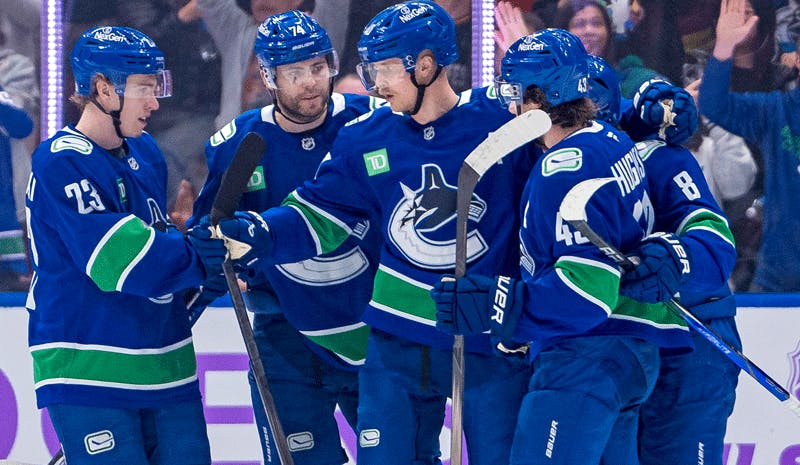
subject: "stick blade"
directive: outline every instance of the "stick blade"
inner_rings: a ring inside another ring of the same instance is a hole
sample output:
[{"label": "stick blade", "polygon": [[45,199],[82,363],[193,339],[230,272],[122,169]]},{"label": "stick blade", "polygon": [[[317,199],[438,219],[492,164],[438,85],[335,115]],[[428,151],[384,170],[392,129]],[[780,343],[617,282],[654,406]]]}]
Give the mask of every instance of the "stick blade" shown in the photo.
[{"label": "stick blade", "polygon": [[220,219],[231,217],[238,207],[239,201],[247,183],[261,159],[266,146],[264,139],[258,134],[250,131],[241,142],[231,162],[222,177],[219,189],[215,197],[210,214],[210,223],[216,225]]},{"label": "stick blade", "polygon": [[544,111],[536,109],[522,114],[514,118],[487,135],[486,139],[482,142],[466,157],[464,164],[470,166],[480,177],[493,165],[507,154],[547,133],[552,125],[550,118]]},{"label": "stick blade", "polygon": [[586,206],[591,198],[600,188],[609,183],[616,181],[612,176],[605,178],[596,178],[585,180],[572,187],[563,198],[559,208],[559,212],[563,220],[568,222],[577,221],[587,221]]}]

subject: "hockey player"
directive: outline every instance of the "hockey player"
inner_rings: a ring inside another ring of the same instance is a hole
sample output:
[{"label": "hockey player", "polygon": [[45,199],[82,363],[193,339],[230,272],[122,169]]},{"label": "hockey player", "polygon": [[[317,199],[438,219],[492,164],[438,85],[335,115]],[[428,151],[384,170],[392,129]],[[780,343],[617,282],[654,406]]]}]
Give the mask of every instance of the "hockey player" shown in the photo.
[{"label": "hockey player", "polygon": [[[726,217],[712,195],[699,165],[690,151],[655,139],[636,143],[646,169],[655,218],[654,230],[665,232],[658,241],[647,242],[631,253],[640,259],[640,267],[622,277],[620,293],[641,302],[662,302],[679,292],[681,303],[726,341],[741,351],[741,342],[735,323],[736,304],[727,282],[736,259],[736,250]],[[727,420],[733,409],[739,368],[703,337],[692,333],[695,351],[684,355],[662,350],[659,377],[653,392],[641,409],[639,432],[639,458],[643,465],[695,463],[721,463]],[[598,117],[615,126],[619,121],[620,105],[619,93],[614,94],[615,74],[602,73],[603,63],[594,63],[604,85],[590,81],[589,94],[598,107]],[[686,280],[673,260],[664,260],[669,249],[667,240],[680,242],[692,258],[692,268]],[[671,84],[661,81],[647,84],[635,98],[637,105],[646,104],[645,99],[656,105],[669,91]],[[681,101],[694,105],[691,96],[685,94]]]},{"label": "hockey player", "polygon": [[[220,273],[225,250],[195,238],[211,236],[208,228],[194,229],[186,239],[164,216],[166,197],[166,164],[151,135],[144,132],[149,117],[159,108],[158,98],[170,96],[171,82],[162,53],[150,38],[138,31],[122,27],[100,27],[87,30],[78,38],[70,57],[77,88],[71,99],[82,109],[78,124],[66,126],[34,151],[26,199],[34,275],[26,306],[30,314],[29,333],[38,407],[46,407],[70,465],[122,463],[127,464],[210,464],[210,452],[199,389],[189,316],[181,291]],[[191,245],[196,242],[204,249],[200,253]]]},{"label": "hockey player", "polygon": [[448,333],[489,331],[507,347],[528,344],[534,370],[519,415],[511,456],[511,464],[637,463],[636,434],[640,407],[655,385],[659,364],[659,347],[679,349],[691,346],[687,326],[662,305],[644,305],[619,295],[620,272],[613,260],[560,218],[559,207],[567,191],[582,181],[597,178],[617,179],[596,192],[586,205],[588,223],[598,235],[622,251],[633,250],[651,230],[653,223],[644,171],[633,142],[625,134],[602,122],[594,121],[594,105],[586,98],[589,76],[585,50],[578,39],[564,30],[548,29],[516,41],[502,59],[502,77],[497,93],[511,97],[512,112],[540,108],[549,114],[555,125],[540,141],[547,149],[531,171],[523,199],[520,239],[522,280],[501,276],[493,278],[470,273],[457,281],[443,280],[431,291],[437,305],[437,327]]},{"label": "hockey player", "polygon": [[[377,14],[366,26],[359,42],[360,74],[367,88],[376,90],[391,106],[376,109],[341,128],[332,149],[330,160],[322,164],[315,180],[295,190],[281,206],[259,214],[242,212],[218,225],[232,247],[248,250],[234,255],[238,263],[294,261],[334,250],[367,220],[384,238],[370,303],[362,318],[372,326],[365,363],[360,372],[358,421],[359,437],[358,463],[383,465],[425,463],[415,459],[415,442],[438,439],[446,401],[451,392],[451,337],[435,330],[435,310],[428,291],[444,274],[453,272],[455,252],[455,187],[462,160],[486,135],[511,118],[497,100],[492,88],[474,89],[456,95],[448,81],[445,66],[458,59],[453,19],[436,3],[414,0],[394,5]],[[487,335],[467,337],[464,426],[471,465],[507,463],[517,410],[530,371],[522,359],[493,357]],[[469,267],[480,272],[517,274],[518,252],[514,243],[518,230],[517,203],[530,162],[523,152],[512,154],[485,176],[475,191],[468,255]],[[430,432],[416,420],[433,402],[438,404],[439,424]],[[411,399],[413,407],[395,401],[398,396]]]},{"label": "hockey player", "polygon": [[[350,425],[357,428],[358,369],[364,362],[369,328],[360,319],[370,299],[374,274],[377,268],[381,237],[376,224],[364,220],[355,229],[355,233],[336,249],[301,262],[254,267],[240,274],[250,286],[244,295],[249,309],[254,312],[254,332],[283,430],[286,434],[295,465],[343,464],[349,460],[342,448],[334,413],[337,403]],[[338,71],[338,59],[327,33],[313,18],[299,11],[290,11],[267,18],[260,26],[254,48],[261,67],[264,84],[273,95],[275,104],[240,115],[211,137],[205,146],[210,170],[208,179],[194,206],[193,224],[210,211],[223,174],[244,136],[252,130],[267,140],[267,149],[240,202],[241,210],[262,211],[279,205],[292,190],[313,177],[320,163],[328,152],[338,131],[346,122],[379,106],[384,101],[372,97],[332,93],[332,82]],[[249,377],[255,414],[265,463],[272,463],[278,455],[252,373]],[[439,453],[438,437],[420,449],[426,458],[413,458],[429,464]],[[394,400],[402,405],[401,396]]]}]

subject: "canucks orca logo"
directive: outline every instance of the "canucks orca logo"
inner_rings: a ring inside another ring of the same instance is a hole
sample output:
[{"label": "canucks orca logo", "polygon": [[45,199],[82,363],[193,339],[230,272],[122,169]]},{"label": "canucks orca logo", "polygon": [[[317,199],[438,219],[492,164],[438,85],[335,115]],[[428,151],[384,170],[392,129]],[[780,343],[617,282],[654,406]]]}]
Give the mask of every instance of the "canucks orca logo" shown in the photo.
[{"label": "canucks orca logo", "polygon": [[[431,163],[421,166],[421,187],[415,191],[401,182],[403,197],[394,208],[389,222],[388,231],[391,242],[414,264],[428,268],[439,269],[453,268],[455,260],[456,187],[447,183],[439,166]],[[479,232],[474,229],[467,234],[467,260],[471,261],[484,254],[488,249],[488,245]],[[486,211],[486,202],[473,193],[469,211],[469,220],[478,223]]]}]

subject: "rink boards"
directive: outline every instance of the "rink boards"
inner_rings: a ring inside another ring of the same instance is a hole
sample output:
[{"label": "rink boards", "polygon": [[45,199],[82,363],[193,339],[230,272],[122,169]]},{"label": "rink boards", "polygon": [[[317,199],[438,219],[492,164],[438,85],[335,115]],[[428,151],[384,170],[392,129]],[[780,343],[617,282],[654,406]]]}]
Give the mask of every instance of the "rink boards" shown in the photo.
[{"label": "rink boards", "polygon": [[[247,360],[233,311],[228,306],[210,308],[195,326],[194,337],[198,360],[198,369],[214,463],[220,465],[256,465],[261,462],[246,378]],[[0,458],[39,464],[46,463],[58,444],[47,417],[36,409],[33,391],[31,358],[27,348],[27,313],[24,309],[24,296],[20,294],[0,294],[0,426]],[[758,384],[745,375],[741,375],[734,412],[729,421],[726,439],[726,465],[795,465],[800,462],[800,420]],[[796,396],[800,393],[800,295],[737,295],[739,310],[737,319],[746,355]],[[352,457],[355,449],[355,437],[339,415],[344,447]],[[449,464],[449,415],[440,439],[445,464]]]}]

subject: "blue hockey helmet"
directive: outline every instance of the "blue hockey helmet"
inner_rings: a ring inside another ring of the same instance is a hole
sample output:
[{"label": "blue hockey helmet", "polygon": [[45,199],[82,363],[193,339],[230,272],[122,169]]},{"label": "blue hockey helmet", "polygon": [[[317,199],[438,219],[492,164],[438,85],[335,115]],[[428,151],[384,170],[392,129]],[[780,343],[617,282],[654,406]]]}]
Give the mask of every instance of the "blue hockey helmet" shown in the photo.
[{"label": "blue hockey helmet", "polygon": [[112,26],[90,28],[78,38],[71,52],[71,63],[76,85],[76,94],[90,96],[93,77],[99,73],[110,80],[118,94],[125,95],[125,85],[128,76],[133,74],[156,75],[157,83],[154,93],[142,96],[167,97],[171,95],[172,87],[171,74],[165,67],[164,55],[151,38],[141,32],[132,28]]},{"label": "blue hockey helmet", "polygon": [[277,67],[303,61],[320,56],[325,57],[328,63],[328,77],[332,78],[338,74],[338,57],[333,47],[326,31],[314,18],[300,11],[292,10],[287,12],[271,16],[259,26],[254,48],[254,52],[259,61],[260,66],[266,73],[269,85],[275,89],[275,75]]},{"label": "blue hockey helmet", "polygon": [[563,29],[544,29],[531,35],[522,37],[510,46],[501,62],[501,75],[497,83],[498,92],[501,99],[506,104],[512,101],[521,103],[526,89],[530,86],[538,86],[544,93],[549,105],[555,106],[587,96],[588,88],[588,54],[583,45],[577,37]]},{"label": "blue hockey helmet", "polygon": [[597,108],[597,118],[605,121],[615,126],[620,121],[620,107],[621,93],[618,74],[605,59],[595,56],[589,56],[588,60],[589,72],[589,83],[588,96],[594,103]]},{"label": "blue hockey helmet", "polygon": [[370,90],[374,88],[374,73],[370,71],[370,64],[393,58],[400,58],[406,71],[410,72],[415,68],[418,55],[425,50],[431,50],[438,65],[446,66],[456,61],[458,56],[454,22],[451,16],[440,6],[432,1],[411,0],[388,7],[376,15],[365,27],[358,43],[358,52],[362,62],[358,67],[358,71],[366,88]]}]

